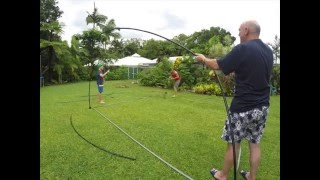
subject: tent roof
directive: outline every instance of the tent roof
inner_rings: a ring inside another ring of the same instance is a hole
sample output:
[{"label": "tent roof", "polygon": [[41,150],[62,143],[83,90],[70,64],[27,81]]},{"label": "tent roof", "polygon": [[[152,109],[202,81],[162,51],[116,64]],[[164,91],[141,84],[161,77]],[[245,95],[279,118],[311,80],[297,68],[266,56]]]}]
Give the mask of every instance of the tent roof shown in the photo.
[{"label": "tent roof", "polygon": [[111,66],[147,66],[151,64],[156,64],[157,62],[157,60],[151,60],[140,56],[140,55],[136,53],[130,56],[125,57],[121,59],[119,59],[114,62],[109,64]]}]

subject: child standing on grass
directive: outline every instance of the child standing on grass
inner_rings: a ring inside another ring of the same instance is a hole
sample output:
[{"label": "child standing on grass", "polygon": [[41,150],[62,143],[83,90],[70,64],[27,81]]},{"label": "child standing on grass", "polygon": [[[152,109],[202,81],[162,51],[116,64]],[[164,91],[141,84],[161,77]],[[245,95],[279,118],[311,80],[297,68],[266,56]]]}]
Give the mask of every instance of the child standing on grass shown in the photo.
[{"label": "child standing on grass", "polygon": [[105,67],[101,64],[98,64],[98,70],[96,74],[96,78],[98,89],[98,99],[99,103],[106,103],[103,101],[102,92],[103,92],[104,78],[109,71],[108,71],[104,73],[103,74],[104,68]]}]

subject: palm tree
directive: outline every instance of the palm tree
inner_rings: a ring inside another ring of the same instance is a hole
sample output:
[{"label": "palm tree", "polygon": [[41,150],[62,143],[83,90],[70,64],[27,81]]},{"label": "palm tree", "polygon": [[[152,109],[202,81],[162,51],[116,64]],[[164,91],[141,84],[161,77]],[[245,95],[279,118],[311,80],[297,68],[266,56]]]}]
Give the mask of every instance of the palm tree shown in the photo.
[{"label": "palm tree", "polygon": [[98,9],[95,6],[95,2],[94,5],[94,10],[92,14],[91,14],[88,12],[87,11],[88,15],[86,18],[87,25],[89,24],[93,24],[93,29],[95,28],[96,24],[99,26],[103,25],[103,23],[105,23],[108,18],[106,17],[108,16],[103,15],[98,13]]},{"label": "palm tree", "polygon": [[[101,44],[101,45],[104,50],[104,52],[106,52],[108,43],[109,44],[111,44],[111,39],[116,39],[120,38],[120,34],[116,32],[113,32],[114,28],[116,27],[114,18],[109,21],[107,21],[108,19],[108,17],[104,15],[98,13],[98,9],[95,7],[95,3],[94,6],[94,10],[91,15],[89,12],[87,18],[86,16],[86,21],[87,25],[89,24],[93,24],[93,29],[96,29],[96,24],[102,32],[101,31],[101,36],[98,40]],[[104,54],[100,59],[104,61],[108,58],[103,56],[105,56]]]},{"label": "palm tree", "polygon": [[55,21],[51,23],[41,23],[43,24],[40,29],[41,30],[50,32],[49,40],[40,39],[40,50],[48,50],[48,60],[49,82],[53,81],[52,75],[53,77],[53,72],[56,72],[58,76],[58,82],[60,85],[63,81],[62,78],[63,72],[69,73],[73,78],[78,79],[78,75],[75,70],[81,65],[79,55],[79,47],[74,37],[71,42],[71,47],[69,47],[67,41],[54,40],[54,36],[58,36],[59,34],[63,32],[62,29],[63,25],[59,24],[59,22]]},{"label": "palm tree", "polygon": [[108,17],[104,15],[98,13],[98,8],[96,8],[94,3],[94,9],[91,15],[88,11],[88,16],[86,17],[86,21],[87,25],[89,24],[93,24],[93,28],[87,31],[84,31],[82,35],[78,35],[78,37],[81,41],[81,45],[88,51],[89,55],[87,59],[89,61],[85,63],[88,64],[92,64],[91,68],[90,77],[93,70],[94,61],[98,59],[99,59],[106,62],[110,57],[109,53],[107,53],[108,49],[108,45],[111,44],[111,40],[120,38],[120,33],[113,32],[113,30],[116,26],[114,20],[112,19],[108,22]]}]

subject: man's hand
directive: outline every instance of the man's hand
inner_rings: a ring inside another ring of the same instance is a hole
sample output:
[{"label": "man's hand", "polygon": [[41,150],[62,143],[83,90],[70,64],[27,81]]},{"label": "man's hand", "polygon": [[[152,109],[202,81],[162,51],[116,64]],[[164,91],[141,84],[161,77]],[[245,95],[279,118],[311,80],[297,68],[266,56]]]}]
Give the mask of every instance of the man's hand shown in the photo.
[{"label": "man's hand", "polygon": [[203,62],[205,61],[206,57],[205,56],[201,54],[197,54],[197,56],[195,56],[196,61],[204,63]]}]

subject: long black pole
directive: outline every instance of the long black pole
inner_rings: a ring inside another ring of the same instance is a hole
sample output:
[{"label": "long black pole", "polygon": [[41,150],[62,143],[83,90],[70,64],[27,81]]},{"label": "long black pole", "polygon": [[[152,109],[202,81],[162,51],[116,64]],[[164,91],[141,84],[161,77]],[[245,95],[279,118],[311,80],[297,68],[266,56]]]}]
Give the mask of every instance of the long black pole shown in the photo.
[{"label": "long black pole", "polygon": [[116,27],[113,29],[118,29],[118,30],[122,29],[126,29],[140,31],[152,34],[158,36],[171,42],[183,48],[195,56],[196,56],[196,54],[187,48],[180,44],[165,37],[155,33],[148,31],[135,28],[123,27]]},{"label": "long black pole", "polygon": [[88,95],[89,105],[89,109],[91,109],[91,87],[90,89],[91,85],[90,86],[91,82],[91,79],[94,66],[94,62],[93,64],[91,64],[89,71],[89,88]]},{"label": "long black pole", "polygon": [[[222,94],[226,110],[227,114],[227,116],[229,123],[229,129],[231,133],[232,144],[233,148],[233,152],[234,168],[234,179],[236,180],[236,157],[235,146],[233,130],[231,128],[231,116],[229,112],[229,109],[225,95],[224,90],[221,84],[221,82],[215,70],[214,71],[216,78],[217,76],[218,82],[218,83],[220,87]],[[165,37],[155,33],[148,31],[135,28],[125,27],[116,27],[112,29],[116,29],[120,31],[120,29],[124,29],[133,30],[144,32],[158,36],[171,42],[181,47],[190,53],[195,56],[197,56],[197,54],[196,54],[184,46],[180,44]]]}]

